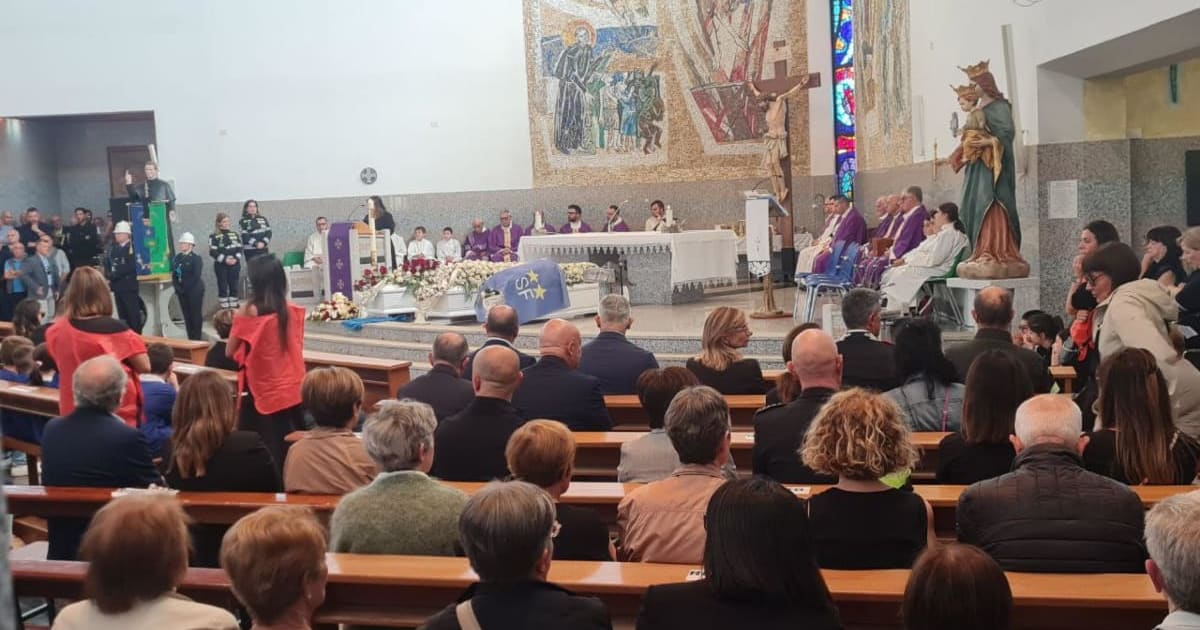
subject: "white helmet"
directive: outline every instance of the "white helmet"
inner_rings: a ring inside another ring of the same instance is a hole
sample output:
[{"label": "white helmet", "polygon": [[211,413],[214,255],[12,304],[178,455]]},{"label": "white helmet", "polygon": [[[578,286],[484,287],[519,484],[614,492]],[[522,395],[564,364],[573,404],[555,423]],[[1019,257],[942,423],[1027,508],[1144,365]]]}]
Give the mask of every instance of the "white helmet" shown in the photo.
[{"label": "white helmet", "polygon": [[178,242],[181,244],[195,244],[195,239],[194,235],[190,232],[185,232],[179,237]]},{"label": "white helmet", "polygon": [[118,221],[113,230],[114,234],[120,233],[127,234],[131,234],[131,224],[127,221]]}]

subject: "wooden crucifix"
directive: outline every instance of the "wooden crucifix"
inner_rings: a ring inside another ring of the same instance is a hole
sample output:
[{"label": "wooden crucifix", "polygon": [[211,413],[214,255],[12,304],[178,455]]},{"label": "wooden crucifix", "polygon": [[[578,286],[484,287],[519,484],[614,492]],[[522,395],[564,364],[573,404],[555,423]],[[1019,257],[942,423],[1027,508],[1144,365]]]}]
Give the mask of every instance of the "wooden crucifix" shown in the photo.
[{"label": "wooden crucifix", "polygon": [[[776,219],[775,226],[782,235],[784,264],[785,269],[794,266],[795,254],[793,236],[793,219],[791,157],[787,99],[801,90],[815,88],[821,85],[820,73],[812,73],[802,76],[788,76],[786,40],[778,40],[773,43],[777,59],[774,64],[774,78],[768,80],[748,81],[746,87],[759,102],[759,107],[765,114],[767,128],[764,136],[765,150],[763,164],[771,177],[773,192],[778,201],[787,211],[787,215]],[[771,276],[769,272],[764,278],[763,304],[753,315],[761,318],[786,316],[775,305]]]}]

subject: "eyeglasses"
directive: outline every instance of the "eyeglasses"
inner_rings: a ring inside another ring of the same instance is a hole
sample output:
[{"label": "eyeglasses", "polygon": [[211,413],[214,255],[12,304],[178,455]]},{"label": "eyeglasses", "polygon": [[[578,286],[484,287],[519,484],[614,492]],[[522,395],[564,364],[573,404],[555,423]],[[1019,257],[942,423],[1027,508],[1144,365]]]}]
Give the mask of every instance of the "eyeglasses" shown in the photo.
[{"label": "eyeglasses", "polygon": [[1089,286],[1096,286],[1100,278],[1104,277],[1104,274],[1099,272],[1094,272],[1085,275],[1086,284]]}]

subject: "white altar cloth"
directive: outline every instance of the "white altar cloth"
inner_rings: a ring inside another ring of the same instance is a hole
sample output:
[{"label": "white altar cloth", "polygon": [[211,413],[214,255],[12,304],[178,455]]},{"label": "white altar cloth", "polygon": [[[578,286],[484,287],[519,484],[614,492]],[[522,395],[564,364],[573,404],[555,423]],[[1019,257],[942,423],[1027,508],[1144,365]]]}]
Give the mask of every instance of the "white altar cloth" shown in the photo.
[{"label": "white altar cloth", "polygon": [[603,253],[637,254],[644,253],[671,253],[670,281],[671,287],[710,286],[736,283],[737,237],[731,230],[698,230],[675,233],[644,232],[561,234],[522,237],[517,251],[521,261],[531,261],[543,258],[555,259],[556,255]]}]

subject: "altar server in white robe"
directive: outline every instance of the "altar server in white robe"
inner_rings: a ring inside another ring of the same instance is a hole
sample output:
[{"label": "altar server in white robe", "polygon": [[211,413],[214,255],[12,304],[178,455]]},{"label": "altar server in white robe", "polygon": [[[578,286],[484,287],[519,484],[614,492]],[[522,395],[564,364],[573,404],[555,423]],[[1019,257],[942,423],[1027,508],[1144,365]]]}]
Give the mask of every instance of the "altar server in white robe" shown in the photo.
[{"label": "altar server in white robe", "polygon": [[411,241],[408,243],[407,252],[407,256],[410,261],[420,258],[429,259],[434,259],[436,256],[435,247],[433,243],[425,238],[426,232],[424,226],[419,226],[414,229]]},{"label": "altar server in white robe", "polygon": [[444,263],[461,261],[462,257],[462,247],[460,242],[455,237],[452,227],[444,227],[442,234],[442,240],[437,243],[437,257]]},{"label": "altar server in white robe", "polygon": [[933,233],[915,248],[893,263],[892,267],[885,271],[882,277],[881,290],[887,298],[886,310],[890,312],[904,312],[910,307],[926,280],[942,276],[949,271],[957,256],[969,243],[963,224],[959,219],[957,204],[945,203],[932,213]]},{"label": "altar server in white robe", "polygon": [[326,217],[321,216],[316,219],[316,231],[308,236],[304,254],[304,265],[305,269],[320,268],[325,264],[325,255],[326,241],[329,224]]},{"label": "altar server in white robe", "polygon": [[811,246],[801,249],[797,254],[796,272],[810,273],[815,259],[819,254],[832,246],[833,238],[839,225],[841,215],[837,214],[835,204],[828,199],[824,204],[825,222],[825,227],[822,233]]}]

